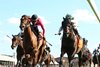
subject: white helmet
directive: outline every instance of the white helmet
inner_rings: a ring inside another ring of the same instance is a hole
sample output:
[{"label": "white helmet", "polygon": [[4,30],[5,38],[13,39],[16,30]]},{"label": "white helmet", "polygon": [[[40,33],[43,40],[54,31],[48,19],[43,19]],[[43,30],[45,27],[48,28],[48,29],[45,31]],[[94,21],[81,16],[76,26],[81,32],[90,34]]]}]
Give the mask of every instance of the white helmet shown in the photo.
[{"label": "white helmet", "polygon": [[73,23],[74,27],[77,27],[77,23],[79,23],[74,19],[70,21]]}]

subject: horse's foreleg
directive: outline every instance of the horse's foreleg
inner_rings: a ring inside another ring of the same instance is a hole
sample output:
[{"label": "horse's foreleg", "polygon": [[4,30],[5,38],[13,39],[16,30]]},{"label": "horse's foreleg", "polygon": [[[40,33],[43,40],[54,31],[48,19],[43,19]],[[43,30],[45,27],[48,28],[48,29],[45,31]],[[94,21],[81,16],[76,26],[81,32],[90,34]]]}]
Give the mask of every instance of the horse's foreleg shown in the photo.
[{"label": "horse's foreleg", "polygon": [[79,67],[81,67],[82,63],[82,52],[79,52],[78,55],[79,59],[78,63]]},{"label": "horse's foreleg", "polygon": [[38,48],[37,47],[38,51],[41,47],[43,43],[43,39],[41,39],[40,41],[39,39]]},{"label": "horse's foreleg", "polygon": [[43,53],[43,45],[42,47],[43,43],[43,39],[39,40],[37,49],[39,50],[37,51],[41,51],[39,53],[40,55],[38,57],[38,62],[42,61],[41,60],[41,57]]},{"label": "horse's foreleg", "polygon": [[68,55],[69,67],[72,67],[72,63],[74,63],[72,61],[73,57],[71,55],[67,54]]},{"label": "horse's foreleg", "polygon": [[59,67],[61,67],[62,63],[63,65],[62,58],[65,53],[66,52],[62,52],[61,50],[60,58]]},{"label": "horse's foreleg", "polygon": [[46,64],[46,67],[49,67],[49,64]]},{"label": "horse's foreleg", "polygon": [[55,59],[52,59],[52,64],[53,62],[54,67],[56,67],[55,63]]},{"label": "horse's foreleg", "polygon": [[39,62],[40,63],[41,62],[44,50],[45,49],[43,45],[40,49],[42,49],[40,51]]}]

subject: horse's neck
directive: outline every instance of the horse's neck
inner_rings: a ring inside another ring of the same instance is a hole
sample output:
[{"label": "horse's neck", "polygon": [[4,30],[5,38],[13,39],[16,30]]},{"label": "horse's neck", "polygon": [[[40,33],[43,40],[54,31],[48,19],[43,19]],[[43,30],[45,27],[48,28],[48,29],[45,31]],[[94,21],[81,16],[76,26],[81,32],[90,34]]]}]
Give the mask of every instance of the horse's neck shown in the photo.
[{"label": "horse's neck", "polygon": [[27,31],[31,39],[32,33],[32,31],[30,26],[28,26],[27,29]]},{"label": "horse's neck", "polygon": [[75,34],[72,28],[70,35],[71,34],[72,37],[75,37]]},{"label": "horse's neck", "polygon": [[28,38],[32,40],[34,36],[34,39],[36,37],[32,30],[30,26],[28,26],[25,31],[26,35],[24,36],[28,36]]},{"label": "horse's neck", "polygon": [[18,45],[23,48],[23,43],[22,39],[18,39]]},{"label": "horse's neck", "polygon": [[37,46],[38,42],[37,43],[37,38],[33,31],[32,31],[30,26],[28,26],[24,31],[24,38],[23,42],[25,43],[22,43],[26,45],[22,45],[26,48],[30,46],[32,46],[34,49],[38,47]]}]

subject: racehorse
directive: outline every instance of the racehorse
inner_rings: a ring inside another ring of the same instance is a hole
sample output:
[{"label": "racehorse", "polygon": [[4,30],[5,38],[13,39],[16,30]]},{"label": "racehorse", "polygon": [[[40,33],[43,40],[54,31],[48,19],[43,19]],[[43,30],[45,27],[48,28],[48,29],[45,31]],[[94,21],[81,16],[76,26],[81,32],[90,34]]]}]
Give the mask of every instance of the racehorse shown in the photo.
[{"label": "racehorse", "polygon": [[96,63],[98,66],[99,67],[100,67],[100,54],[94,54],[93,57],[93,61],[94,67],[95,67]]},{"label": "racehorse", "polygon": [[[41,63],[44,62],[46,66],[46,67],[50,67],[50,62],[52,62],[54,66],[55,67],[56,67],[55,63],[55,59],[53,55],[50,54],[50,52],[48,52],[48,48],[46,46],[44,53],[43,54],[43,58]],[[41,65],[42,67],[42,64]]]},{"label": "racehorse", "polygon": [[[29,66],[35,67],[39,62],[38,60],[40,59],[37,59],[43,57],[41,56],[43,52],[44,48],[43,46],[47,45],[46,44],[45,40],[43,38],[41,39],[42,43],[42,47],[38,50],[37,48],[38,46],[37,36],[34,34],[36,33],[35,30],[32,30],[30,24],[30,16],[24,15],[21,17],[20,29],[23,31],[24,31],[23,44],[23,45],[25,52],[25,58],[28,58],[26,59],[27,61]],[[40,51],[41,48],[43,50]],[[41,36],[42,36],[42,35],[41,34]]]},{"label": "racehorse", "polygon": [[85,67],[86,66],[89,64],[89,67],[91,67],[92,61],[92,55],[89,50],[88,50],[84,52],[82,56],[82,63]]},{"label": "racehorse", "polygon": [[[69,67],[72,67],[71,62],[75,55],[76,54],[78,54],[79,60],[79,67],[81,67],[81,61],[82,63],[81,59],[82,53],[80,50],[83,48],[80,49],[77,44],[78,44],[77,38],[74,32],[73,27],[68,20],[70,19],[66,18],[63,17],[63,19],[64,19],[62,24],[63,32],[62,40],[61,47],[60,61],[59,64],[60,64],[59,67],[63,66],[62,65],[62,58],[65,53],[67,53],[69,63]],[[83,44],[83,42],[80,43]],[[81,40],[82,40],[82,39],[81,38]]]},{"label": "racehorse", "polygon": [[83,54],[82,57],[82,65],[86,67],[87,66],[91,67],[92,61],[92,55],[88,48],[84,48]]},{"label": "racehorse", "polygon": [[24,51],[23,46],[23,42],[21,37],[17,35],[11,35],[13,36],[12,41],[11,49],[12,48],[13,50],[16,46],[17,47],[17,51],[16,49],[17,55],[17,65],[15,66],[20,67],[21,63],[22,65],[22,60],[24,57]]},{"label": "racehorse", "polygon": [[92,61],[92,55],[90,51],[87,47],[87,42],[88,42],[84,37],[83,39],[83,47],[81,51],[82,51],[82,60],[81,58],[82,62],[82,65],[86,67],[88,64],[89,66],[90,67],[91,67]]}]

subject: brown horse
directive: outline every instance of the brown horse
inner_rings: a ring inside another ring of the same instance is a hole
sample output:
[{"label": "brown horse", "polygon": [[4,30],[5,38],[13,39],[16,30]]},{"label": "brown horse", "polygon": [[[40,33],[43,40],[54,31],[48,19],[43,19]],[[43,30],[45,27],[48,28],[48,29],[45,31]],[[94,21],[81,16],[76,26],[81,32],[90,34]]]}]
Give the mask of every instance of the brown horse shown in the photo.
[{"label": "brown horse", "polygon": [[[79,67],[81,67],[81,61],[82,63],[81,59],[82,53],[80,50],[82,50],[78,47],[78,43],[77,38],[74,32],[73,27],[68,20],[69,20],[67,17],[62,19],[64,19],[64,21],[62,23],[63,35],[62,39],[61,48],[60,60],[59,64],[60,63],[59,67],[61,67],[63,63],[62,62],[62,58],[65,53],[67,53],[69,63],[69,67],[72,67],[71,62],[74,57],[75,54],[78,54],[79,60]],[[82,42],[81,43],[82,45]]]},{"label": "brown horse", "polygon": [[[50,67],[50,62],[52,62],[54,66],[55,67],[56,67],[55,63],[55,59],[53,55],[51,55],[46,46],[44,53],[43,54],[42,62],[40,63],[44,62],[46,66],[46,67]],[[42,66],[42,65],[41,64],[41,66]]]},{"label": "brown horse", "polygon": [[[41,55],[43,54],[44,48],[43,46],[47,45],[44,43],[46,43],[44,39],[44,42],[42,37],[41,41],[43,45],[42,46],[39,50],[37,49],[38,45],[37,36],[35,34],[35,29],[33,32],[30,25],[30,17],[26,15],[23,15],[21,18],[21,20],[20,27],[23,32],[24,30],[23,44],[23,45],[25,52],[25,57],[26,57],[28,62],[30,66],[34,66],[33,67],[37,65],[37,63],[39,63],[38,59],[39,61],[39,57],[41,59],[42,56]],[[40,50],[41,49],[41,52]]]},{"label": "brown horse", "polygon": [[16,49],[17,55],[17,67],[20,67],[21,62],[22,64],[22,60],[24,57],[24,51],[23,46],[23,42],[21,37],[17,35],[11,35],[13,36],[12,41],[11,49],[12,48],[13,50],[16,46],[17,47],[17,51]]}]

